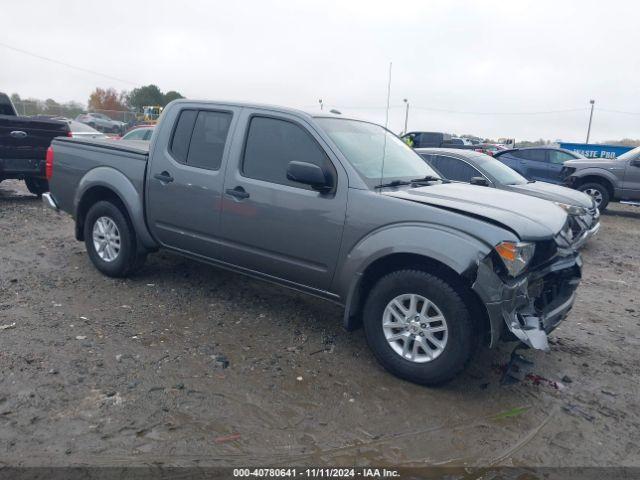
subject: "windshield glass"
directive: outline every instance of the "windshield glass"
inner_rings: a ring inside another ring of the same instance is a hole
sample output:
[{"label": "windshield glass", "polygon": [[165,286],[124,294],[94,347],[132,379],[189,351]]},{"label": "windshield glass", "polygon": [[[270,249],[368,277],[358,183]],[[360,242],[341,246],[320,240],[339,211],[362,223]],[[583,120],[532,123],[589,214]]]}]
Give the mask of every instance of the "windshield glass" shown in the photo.
[{"label": "windshield glass", "polygon": [[[361,175],[370,187],[383,183],[388,183],[394,180],[410,180],[429,176],[440,177],[437,173],[416,153],[400,139],[380,126],[362,121],[330,118],[317,118],[318,123],[336,144],[342,153],[351,164]],[[384,171],[382,172],[384,160]]]},{"label": "windshield glass", "polygon": [[480,165],[489,175],[494,177],[498,183],[502,184],[511,185],[525,184],[528,183],[527,179],[522,176],[518,173],[498,160],[491,159],[481,163]]},{"label": "windshield glass", "polygon": [[625,160],[631,159],[635,157],[639,154],[640,154],[640,147],[637,147],[623,154],[616,158],[616,160],[627,161]]}]

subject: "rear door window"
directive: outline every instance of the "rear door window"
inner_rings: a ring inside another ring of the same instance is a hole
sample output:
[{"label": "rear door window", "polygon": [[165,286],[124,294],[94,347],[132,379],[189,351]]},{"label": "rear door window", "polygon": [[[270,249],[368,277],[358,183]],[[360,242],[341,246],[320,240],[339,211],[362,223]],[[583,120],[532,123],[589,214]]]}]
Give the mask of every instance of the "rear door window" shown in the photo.
[{"label": "rear door window", "polygon": [[178,162],[186,164],[190,140],[197,114],[197,110],[183,110],[180,114],[172,138],[170,149],[173,156]]},{"label": "rear door window", "polygon": [[186,161],[187,165],[210,170],[218,170],[221,164],[227,137],[232,117],[232,114],[228,112],[206,111],[200,111],[197,116],[191,137]]}]

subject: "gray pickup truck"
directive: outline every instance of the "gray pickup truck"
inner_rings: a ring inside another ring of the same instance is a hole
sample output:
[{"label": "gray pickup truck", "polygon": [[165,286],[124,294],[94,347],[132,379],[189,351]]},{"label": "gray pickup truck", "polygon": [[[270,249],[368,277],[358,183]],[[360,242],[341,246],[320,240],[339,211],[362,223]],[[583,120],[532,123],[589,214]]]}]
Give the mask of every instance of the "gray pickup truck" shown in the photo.
[{"label": "gray pickup truck", "polygon": [[562,173],[565,185],[591,195],[601,211],[605,210],[610,201],[617,201],[631,205],[640,206],[640,146],[614,159],[577,159],[564,162]]},{"label": "gray pickup truck", "polygon": [[441,384],[462,370],[481,341],[493,347],[502,339],[518,340],[533,348],[548,350],[547,335],[570,311],[581,274],[581,259],[571,244],[566,211],[546,200],[477,186],[444,182],[415,152],[383,127],[362,121],[269,106],[180,100],[172,102],[164,111],[149,143],[119,142],[58,138],[48,154],[51,191],[44,198],[49,206],[70,213],[76,220],[76,238],[85,242],[90,259],[106,276],[126,276],[142,265],[147,254],[161,248],[327,299],[344,306],[344,325],[349,331],[363,324],[368,343],[381,364],[399,377],[423,384]]}]

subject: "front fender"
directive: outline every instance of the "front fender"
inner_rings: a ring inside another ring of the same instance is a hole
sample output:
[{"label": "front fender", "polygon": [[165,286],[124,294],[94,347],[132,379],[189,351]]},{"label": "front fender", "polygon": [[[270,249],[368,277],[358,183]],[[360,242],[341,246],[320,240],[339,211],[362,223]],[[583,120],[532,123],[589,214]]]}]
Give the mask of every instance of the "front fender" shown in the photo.
[{"label": "front fender", "polygon": [[396,254],[414,254],[440,262],[460,275],[490,253],[492,247],[486,243],[461,231],[446,226],[429,224],[398,224],[387,226],[370,233],[353,247],[346,257],[336,283],[336,290],[345,301],[344,327],[351,330],[353,318],[357,316],[360,302],[359,293],[360,282],[368,267],[382,258]]},{"label": "front fender", "polygon": [[102,187],[111,191],[119,197],[126,209],[135,231],[143,246],[149,249],[153,249],[158,247],[147,228],[144,216],[144,199],[131,181],[122,173],[114,168],[106,167],[96,167],[85,174],[79,182],[74,201],[74,209],[76,221],[78,221],[78,210],[84,196],[94,187]]},{"label": "front fender", "polygon": [[[598,167],[590,167],[578,170],[573,173],[572,176],[579,179],[590,176],[594,176],[603,178],[610,182],[614,189],[618,190],[618,186],[624,175],[624,165],[620,166],[610,167],[616,170],[611,170]],[[619,171],[619,177],[617,174]]]}]

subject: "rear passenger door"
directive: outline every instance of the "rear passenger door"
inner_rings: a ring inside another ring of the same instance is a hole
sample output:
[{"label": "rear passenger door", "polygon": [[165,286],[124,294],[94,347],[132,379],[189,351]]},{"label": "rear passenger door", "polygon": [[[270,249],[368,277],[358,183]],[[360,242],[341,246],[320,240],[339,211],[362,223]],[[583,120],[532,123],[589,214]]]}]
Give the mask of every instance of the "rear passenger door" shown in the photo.
[{"label": "rear passenger door", "polygon": [[154,235],[163,246],[214,259],[220,257],[220,216],[225,167],[230,143],[229,138],[237,119],[239,108],[224,107],[207,109],[185,108],[166,118],[158,128],[168,129],[159,132],[159,137],[169,136],[168,143],[158,142],[153,146],[147,174],[147,221]]},{"label": "rear passenger door", "polygon": [[548,161],[545,149],[527,149],[525,150],[520,150],[513,153],[520,158],[520,164],[523,170],[524,175],[527,179],[541,181],[545,181],[548,175]]},{"label": "rear passenger door", "polygon": [[[222,230],[225,241],[224,260],[249,271],[280,279],[315,290],[329,290],[339,251],[345,218],[348,185],[346,173],[322,139],[305,120],[286,113],[244,109],[238,131],[244,134],[243,141],[236,144],[227,169],[222,215]],[[288,179],[285,173],[290,161],[308,162],[319,166],[333,178],[333,191],[323,193]]]}]

